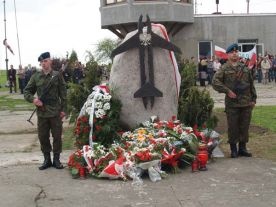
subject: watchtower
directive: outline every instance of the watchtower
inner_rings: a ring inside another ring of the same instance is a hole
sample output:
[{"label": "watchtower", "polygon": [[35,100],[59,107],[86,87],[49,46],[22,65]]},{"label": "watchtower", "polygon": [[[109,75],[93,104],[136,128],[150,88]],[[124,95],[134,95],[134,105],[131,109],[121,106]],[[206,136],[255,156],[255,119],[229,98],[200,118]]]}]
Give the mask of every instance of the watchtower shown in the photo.
[{"label": "watchtower", "polygon": [[108,29],[118,36],[120,38],[124,38],[126,34],[136,29],[137,29],[137,22],[140,15],[146,16],[148,14],[152,22],[162,23],[166,28],[169,35],[173,36],[179,32],[186,24],[190,24],[194,22],[193,0],[100,0],[101,24],[102,29]]}]

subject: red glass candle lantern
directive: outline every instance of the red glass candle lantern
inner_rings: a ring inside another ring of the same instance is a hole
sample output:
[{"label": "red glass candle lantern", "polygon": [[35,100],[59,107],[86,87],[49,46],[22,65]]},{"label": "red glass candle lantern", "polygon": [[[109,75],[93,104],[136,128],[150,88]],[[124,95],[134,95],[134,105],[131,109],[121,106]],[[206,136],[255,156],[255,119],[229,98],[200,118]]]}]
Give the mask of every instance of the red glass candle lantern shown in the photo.
[{"label": "red glass candle lantern", "polygon": [[202,171],[206,171],[207,169],[206,164],[207,166],[208,159],[208,155],[207,146],[204,144],[199,146],[199,150],[197,154],[197,158],[199,163],[199,170]]},{"label": "red glass candle lantern", "polygon": [[85,167],[81,167],[80,169],[79,167],[79,174],[81,179],[85,179],[86,173],[86,168]]}]

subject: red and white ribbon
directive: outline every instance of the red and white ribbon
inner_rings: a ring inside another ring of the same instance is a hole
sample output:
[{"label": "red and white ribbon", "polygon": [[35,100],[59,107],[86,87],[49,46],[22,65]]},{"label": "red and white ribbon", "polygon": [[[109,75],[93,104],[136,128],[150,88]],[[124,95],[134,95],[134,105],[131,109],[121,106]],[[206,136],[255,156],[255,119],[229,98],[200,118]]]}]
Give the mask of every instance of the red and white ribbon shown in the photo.
[{"label": "red and white ribbon", "polygon": [[[175,81],[177,93],[179,95],[181,81],[181,77],[179,71],[176,59],[173,51],[169,51],[169,55],[174,68],[174,72],[173,70]],[[161,24],[152,24],[153,27],[155,27],[159,28],[162,33],[164,38],[168,41],[170,41],[170,40],[165,27]]]}]

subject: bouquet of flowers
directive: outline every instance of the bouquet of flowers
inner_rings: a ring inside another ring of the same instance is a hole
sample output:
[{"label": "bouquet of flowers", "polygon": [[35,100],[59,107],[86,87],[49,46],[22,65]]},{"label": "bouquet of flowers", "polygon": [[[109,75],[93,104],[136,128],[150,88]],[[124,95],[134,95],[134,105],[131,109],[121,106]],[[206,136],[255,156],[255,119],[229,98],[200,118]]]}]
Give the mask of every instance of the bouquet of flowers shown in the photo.
[{"label": "bouquet of flowers", "polygon": [[81,169],[86,167],[87,165],[83,155],[83,150],[78,150],[69,156],[68,166],[73,177],[76,178],[80,176],[80,171]]},{"label": "bouquet of flowers", "polygon": [[89,124],[89,116],[86,114],[81,116],[77,119],[74,131],[74,134],[76,138],[75,146],[76,145],[78,149],[81,149],[83,145],[87,145],[88,143],[88,139],[91,128]]},{"label": "bouquet of flowers", "polygon": [[96,142],[105,146],[105,147],[109,147],[114,141],[119,139],[120,137],[117,132],[120,130],[119,123],[121,104],[119,100],[112,98],[109,90],[106,86],[102,85],[100,86],[96,86],[92,89],[94,90],[88,97],[82,108],[76,123],[75,130],[74,130],[76,138],[76,145],[80,150],[84,144],[85,145],[89,143],[89,136],[93,142]]}]

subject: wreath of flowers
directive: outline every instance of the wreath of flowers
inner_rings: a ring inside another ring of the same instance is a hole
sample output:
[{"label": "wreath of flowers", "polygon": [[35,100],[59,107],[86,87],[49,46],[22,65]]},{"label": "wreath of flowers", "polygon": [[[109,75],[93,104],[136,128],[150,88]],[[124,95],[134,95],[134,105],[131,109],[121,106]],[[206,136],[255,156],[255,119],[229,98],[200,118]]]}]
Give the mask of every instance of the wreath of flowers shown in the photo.
[{"label": "wreath of flowers", "polygon": [[[109,90],[98,90],[98,92],[93,92],[88,98],[82,109],[75,128],[76,145],[80,148],[70,156],[68,164],[71,174],[75,177],[80,174],[83,167],[88,175],[95,177],[121,178],[125,180],[129,178],[135,180],[140,180],[142,173],[147,171],[151,180],[154,181],[160,180],[167,175],[162,169],[164,166],[168,166],[175,172],[178,168],[180,163],[190,165],[196,157],[198,152],[199,147],[202,143],[210,149],[214,148],[215,139],[211,137],[214,131],[205,130],[201,131],[194,127],[186,126],[174,117],[168,121],[161,121],[156,117],[151,117],[151,120],[142,123],[140,127],[136,129],[119,134],[119,114],[121,106],[120,102],[116,102],[109,93]],[[93,129],[93,145],[88,146],[91,129]],[[94,115],[92,127],[90,122],[91,114]]]},{"label": "wreath of flowers", "polygon": [[[120,131],[119,123],[121,104],[119,100],[112,98],[109,89],[105,86],[97,86],[92,89],[94,90],[88,97],[82,108],[79,116],[77,119],[74,132],[76,139],[75,144],[79,150],[85,145],[89,144],[89,135],[91,135],[93,142],[96,142],[105,146],[105,147],[109,147],[114,141],[119,139],[118,131]],[[90,121],[92,115],[93,117],[92,121]],[[92,128],[92,134],[91,131],[91,126]]]}]

